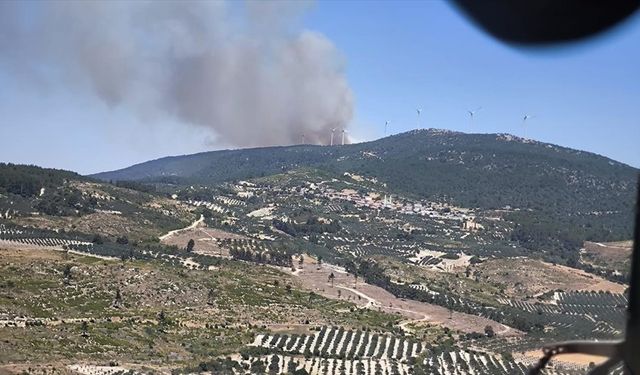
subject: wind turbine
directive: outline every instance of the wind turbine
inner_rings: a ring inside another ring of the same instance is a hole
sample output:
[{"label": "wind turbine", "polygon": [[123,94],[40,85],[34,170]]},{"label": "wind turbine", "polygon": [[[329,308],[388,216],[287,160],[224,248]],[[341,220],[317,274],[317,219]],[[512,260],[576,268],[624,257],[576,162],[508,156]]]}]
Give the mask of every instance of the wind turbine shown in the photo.
[{"label": "wind turbine", "polygon": [[345,141],[345,133],[346,133],[348,132],[344,129],[342,129],[342,144],[344,147]]},{"label": "wind turbine", "polygon": [[470,117],[471,126],[473,126],[474,118],[474,117],[478,111],[479,112],[482,108],[483,107],[478,107],[477,109],[473,110],[467,110],[468,113]]},{"label": "wind turbine", "polygon": [[523,117],[523,124],[524,138],[526,138],[526,126],[527,120],[529,120],[535,117],[536,116],[525,114]]},{"label": "wind turbine", "polygon": [[417,114],[417,129],[421,128],[420,127],[420,117],[422,110],[421,108],[417,108],[416,110]]},{"label": "wind turbine", "polygon": [[390,123],[391,122],[387,120],[385,123],[385,128],[384,135],[386,136],[387,134],[388,126]]},{"label": "wind turbine", "polygon": [[333,146],[334,133],[336,129],[337,128],[332,128],[331,130],[330,145],[331,146]]}]

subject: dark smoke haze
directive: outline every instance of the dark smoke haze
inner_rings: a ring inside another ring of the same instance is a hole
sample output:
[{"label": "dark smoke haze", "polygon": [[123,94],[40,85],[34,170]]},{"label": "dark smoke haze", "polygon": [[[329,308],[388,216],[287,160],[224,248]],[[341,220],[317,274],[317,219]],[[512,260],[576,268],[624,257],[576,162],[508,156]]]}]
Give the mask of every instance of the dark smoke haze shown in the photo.
[{"label": "dark smoke haze", "polygon": [[240,4],[214,1],[188,2],[45,1],[31,3],[38,11],[26,18],[17,2],[1,1],[0,6],[0,62],[16,77],[44,87],[52,82],[63,82],[69,90],[88,90],[112,107],[126,107],[149,121],[156,116],[174,116],[179,122],[209,129],[217,138],[217,142],[239,146],[255,146],[300,143],[303,133],[307,143],[327,143],[331,128],[345,128],[352,116],[352,94],[345,77],[341,57],[333,44],[321,34],[298,29],[299,18],[309,5],[296,2],[259,1]]}]

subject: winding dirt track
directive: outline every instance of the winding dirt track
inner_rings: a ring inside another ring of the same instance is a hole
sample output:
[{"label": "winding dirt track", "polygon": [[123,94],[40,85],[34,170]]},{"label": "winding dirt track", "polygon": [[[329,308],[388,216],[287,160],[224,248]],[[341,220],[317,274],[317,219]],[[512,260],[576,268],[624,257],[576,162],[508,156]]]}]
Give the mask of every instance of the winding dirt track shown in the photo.
[{"label": "winding dirt track", "polygon": [[[324,264],[319,267],[314,264],[305,263],[303,268],[290,273],[296,276],[302,286],[307,289],[329,298],[347,300],[353,302],[362,307],[398,314],[408,319],[400,325],[406,330],[408,324],[426,322],[433,324],[438,324],[449,328],[467,333],[472,332],[483,332],[486,325],[491,325],[497,335],[506,336],[513,336],[522,335],[522,332],[492,320],[464,313],[452,312],[441,306],[410,300],[404,300],[396,297],[382,288],[365,283],[360,280],[356,282],[353,276],[340,271],[333,266]],[[332,272],[335,277],[332,285],[329,281],[329,276]]]},{"label": "winding dirt track", "polygon": [[160,236],[159,238],[161,241],[166,239],[174,235],[183,231],[186,231],[195,228],[200,224],[204,222],[204,217],[202,214],[199,219],[195,221],[190,225],[184,228],[174,230],[170,231],[164,235]]}]

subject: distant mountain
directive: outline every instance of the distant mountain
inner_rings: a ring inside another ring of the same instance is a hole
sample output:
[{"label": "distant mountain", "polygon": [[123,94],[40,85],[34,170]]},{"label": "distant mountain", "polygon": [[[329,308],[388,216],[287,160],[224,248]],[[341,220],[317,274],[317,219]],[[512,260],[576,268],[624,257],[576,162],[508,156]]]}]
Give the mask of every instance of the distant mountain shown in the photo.
[{"label": "distant mountain", "polygon": [[[387,185],[391,191],[428,199],[449,201],[462,206],[487,210],[504,208],[518,225],[512,236],[525,245],[529,242],[538,246],[547,246],[547,236],[578,247],[584,239],[613,240],[630,238],[638,170],[622,163],[591,153],[521,138],[506,134],[469,134],[433,129],[425,129],[398,134],[370,142],[341,146],[298,145],[294,146],[215,151],[183,156],[168,157],[139,164],[120,170],[96,174],[91,177],[106,180],[129,180],[183,185],[198,184],[205,185],[269,175],[303,167],[312,167],[334,173],[352,172],[376,178]],[[548,247],[558,247],[557,243],[548,243]]]},{"label": "distant mountain", "polygon": [[520,138],[505,134],[468,134],[432,129],[407,132],[370,142],[334,147],[306,145],[215,151],[182,156],[167,157],[139,164],[120,170],[96,174],[91,176],[103,180],[140,180],[150,182],[168,182],[180,184],[208,184],[273,174],[301,167],[315,167],[336,172],[350,171],[372,176],[388,184],[390,188],[424,197],[450,198],[466,206],[488,208],[514,207],[531,208],[542,206],[573,206],[572,210],[596,206],[605,211],[618,210],[633,201],[638,169],[595,154]]}]

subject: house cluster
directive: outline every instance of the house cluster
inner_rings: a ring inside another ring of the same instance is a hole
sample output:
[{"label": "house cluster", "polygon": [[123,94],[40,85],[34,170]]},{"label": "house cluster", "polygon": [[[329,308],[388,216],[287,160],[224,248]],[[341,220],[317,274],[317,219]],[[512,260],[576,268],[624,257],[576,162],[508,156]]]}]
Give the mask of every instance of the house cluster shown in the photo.
[{"label": "house cluster", "polygon": [[368,208],[374,210],[388,210],[395,211],[402,214],[426,216],[433,219],[456,220],[464,223],[470,220],[469,229],[477,229],[478,224],[473,221],[474,216],[472,210],[453,206],[446,203],[442,203],[426,201],[419,201],[415,202],[409,200],[375,192],[360,192],[353,189],[344,189],[337,191],[330,188],[325,188],[320,190],[323,195],[331,200],[341,200],[351,202],[357,207]]},{"label": "house cluster", "polygon": [[246,181],[239,181],[238,183],[233,186],[233,188],[236,192],[237,197],[240,198],[244,199],[253,197],[257,188],[256,184]]}]

